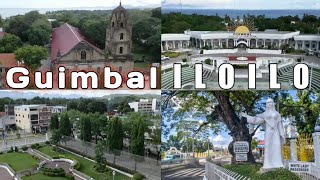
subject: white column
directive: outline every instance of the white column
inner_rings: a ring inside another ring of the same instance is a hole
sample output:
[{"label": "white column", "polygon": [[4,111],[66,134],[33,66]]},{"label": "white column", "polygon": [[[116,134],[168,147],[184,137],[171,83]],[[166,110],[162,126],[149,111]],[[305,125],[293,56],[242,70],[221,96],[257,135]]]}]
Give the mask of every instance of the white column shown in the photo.
[{"label": "white column", "polygon": [[279,47],[280,49],[282,42],[281,41],[283,40],[279,40],[278,48]]},{"label": "white column", "polygon": [[320,132],[316,132],[312,134],[313,138],[314,145],[314,149],[315,163],[318,168],[320,167]]},{"label": "white column", "polygon": [[228,49],[229,48],[228,39],[226,39],[226,48]]},{"label": "white column", "polygon": [[316,43],[316,49],[318,52],[319,48],[319,41],[316,41],[317,45]]},{"label": "white column", "polygon": [[168,49],[168,43],[169,42],[165,41],[165,48],[168,52],[169,47]]},{"label": "white column", "polygon": [[264,38],[263,41],[264,45],[263,43],[264,47],[265,49],[266,44],[266,40]]},{"label": "white column", "polygon": [[190,46],[190,41],[187,41],[187,48],[191,47]]},{"label": "white column", "polygon": [[200,43],[200,50],[202,47],[202,41],[203,40],[199,39]]},{"label": "white column", "polygon": [[302,50],[305,50],[306,46],[305,45],[305,41],[302,41]]},{"label": "white column", "polygon": [[219,46],[220,49],[221,47],[221,39],[218,39],[219,43],[218,47]]},{"label": "white column", "polygon": [[298,50],[298,41],[295,41],[295,50]]},{"label": "white column", "polygon": [[198,41],[199,40],[195,39],[196,43],[196,48],[198,48]]},{"label": "white column", "polygon": [[296,144],[297,140],[295,139],[290,139],[290,161],[295,162],[293,161],[297,161],[297,153],[296,146],[297,148]]},{"label": "white column", "polygon": [[161,52],[163,52],[164,51],[163,46],[163,42],[161,40]]},{"label": "white column", "polygon": [[256,46],[255,46],[257,49],[258,45],[258,39],[256,39]]},{"label": "white column", "polygon": [[215,48],[214,47],[213,43],[213,39],[211,39],[211,49]]},{"label": "white column", "polygon": [[180,41],[180,46],[182,47],[180,47],[182,50],[183,46],[183,41]]}]

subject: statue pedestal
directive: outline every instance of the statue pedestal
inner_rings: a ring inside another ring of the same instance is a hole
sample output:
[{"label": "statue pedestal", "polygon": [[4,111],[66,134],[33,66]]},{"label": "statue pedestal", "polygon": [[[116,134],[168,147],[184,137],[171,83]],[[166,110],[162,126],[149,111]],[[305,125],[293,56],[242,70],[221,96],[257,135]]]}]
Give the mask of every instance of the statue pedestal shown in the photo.
[{"label": "statue pedestal", "polygon": [[290,139],[290,161],[297,161],[297,151],[296,147],[297,148],[296,144],[297,140],[295,139]]},{"label": "statue pedestal", "polygon": [[314,149],[315,163],[317,167],[320,167],[320,132],[316,132],[312,134],[314,143]]}]

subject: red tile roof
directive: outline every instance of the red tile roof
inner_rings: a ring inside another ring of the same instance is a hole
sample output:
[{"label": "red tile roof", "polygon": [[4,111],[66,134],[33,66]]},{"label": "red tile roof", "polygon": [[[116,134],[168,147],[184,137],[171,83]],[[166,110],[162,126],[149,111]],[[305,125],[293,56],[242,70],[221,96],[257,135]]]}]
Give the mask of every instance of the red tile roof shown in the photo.
[{"label": "red tile roof", "polygon": [[1,30],[0,34],[0,38],[4,36],[6,33],[7,32],[2,32]]},{"label": "red tile roof", "polygon": [[97,51],[101,53],[102,53],[102,50],[88,42],[84,36],[81,33],[78,28],[76,28],[72,26],[67,23],[65,23],[59,27],[54,29],[52,35],[51,57],[51,61],[56,61],[58,52],[60,52],[61,56],[65,55],[67,53],[71,50],[78,44],[81,42],[85,42]]},{"label": "red tile roof", "polygon": [[5,67],[9,68],[12,67],[17,66],[17,61],[15,57],[14,53],[0,53],[0,67]]}]

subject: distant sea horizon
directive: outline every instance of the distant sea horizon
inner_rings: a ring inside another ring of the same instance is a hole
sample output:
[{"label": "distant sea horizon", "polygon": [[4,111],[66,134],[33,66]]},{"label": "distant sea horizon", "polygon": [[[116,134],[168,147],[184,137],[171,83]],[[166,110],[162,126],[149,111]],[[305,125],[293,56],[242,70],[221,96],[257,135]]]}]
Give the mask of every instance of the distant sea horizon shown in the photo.
[{"label": "distant sea horizon", "polygon": [[304,14],[313,15],[320,17],[320,10],[310,9],[291,9],[285,10],[287,9],[279,10],[254,10],[234,9],[189,9],[169,8],[162,8],[162,13],[165,14],[172,12],[182,12],[180,13],[185,14],[192,15],[190,14],[207,15],[217,15],[223,18],[226,14],[227,15],[232,18],[243,17],[243,15],[248,15],[248,14],[256,16],[260,15],[264,15],[268,18],[277,18],[283,16],[290,16],[288,15],[294,16],[298,15],[301,19],[302,18]]}]

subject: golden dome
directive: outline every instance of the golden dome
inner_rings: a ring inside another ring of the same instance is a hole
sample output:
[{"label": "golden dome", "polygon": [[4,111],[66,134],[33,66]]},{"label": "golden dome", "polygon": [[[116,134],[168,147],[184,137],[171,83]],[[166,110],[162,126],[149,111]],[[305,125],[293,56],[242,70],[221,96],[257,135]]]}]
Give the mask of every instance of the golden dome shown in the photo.
[{"label": "golden dome", "polygon": [[249,28],[245,26],[242,25],[242,26],[237,27],[235,31],[235,34],[249,34],[250,32]]}]

